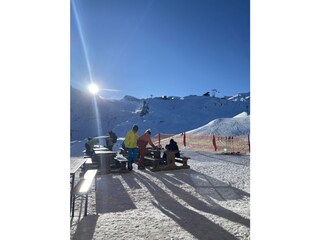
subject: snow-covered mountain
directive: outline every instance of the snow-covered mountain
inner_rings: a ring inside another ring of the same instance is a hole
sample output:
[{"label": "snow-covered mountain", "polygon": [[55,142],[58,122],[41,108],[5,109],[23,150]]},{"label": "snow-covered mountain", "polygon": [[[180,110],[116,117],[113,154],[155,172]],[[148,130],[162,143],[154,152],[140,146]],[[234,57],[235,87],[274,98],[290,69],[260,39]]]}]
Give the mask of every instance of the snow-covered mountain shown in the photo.
[{"label": "snow-covered mountain", "polygon": [[213,134],[218,135],[229,136],[246,135],[250,133],[250,117],[246,114],[248,113],[244,112],[239,114],[232,118],[222,118],[216,119],[203,126],[193,130],[187,132],[187,133],[198,134]]},{"label": "snow-covered mountain", "polygon": [[231,96],[222,98],[206,96],[197,96],[193,95],[184,97],[169,96],[144,99],[138,99],[131,96],[127,96],[120,100],[110,100],[92,96],[88,93],[85,93],[71,87],[71,140],[80,140],[89,136],[106,135],[109,130],[116,132],[119,137],[123,137],[133,124],[138,124],[140,133],[144,132],[147,128],[151,129],[153,135],[160,133],[167,133],[174,134],[188,131],[194,133],[213,133],[219,135],[236,135],[249,134],[250,128],[250,93],[241,93]]}]

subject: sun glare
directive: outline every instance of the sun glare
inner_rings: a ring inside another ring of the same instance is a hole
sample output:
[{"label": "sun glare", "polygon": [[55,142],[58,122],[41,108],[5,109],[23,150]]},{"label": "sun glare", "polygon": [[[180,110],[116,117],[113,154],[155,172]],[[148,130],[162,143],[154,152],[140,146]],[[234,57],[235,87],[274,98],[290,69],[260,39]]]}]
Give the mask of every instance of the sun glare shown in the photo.
[{"label": "sun glare", "polygon": [[96,84],[92,83],[93,84],[90,84],[88,88],[89,88],[89,90],[92,94],[96,94],[99,90],[98,86]]}]

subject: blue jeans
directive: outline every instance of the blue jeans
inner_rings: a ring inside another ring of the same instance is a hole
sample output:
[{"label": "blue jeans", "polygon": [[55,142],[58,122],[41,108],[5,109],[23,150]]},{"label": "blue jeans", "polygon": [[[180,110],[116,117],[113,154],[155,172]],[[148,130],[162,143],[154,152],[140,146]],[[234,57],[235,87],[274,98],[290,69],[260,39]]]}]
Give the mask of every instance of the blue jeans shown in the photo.
[{"label": "blue jeans", "polygon": [[128,161],[132,163],[137,159],[137,157],[138,149],[136,148],[128,148]]}]

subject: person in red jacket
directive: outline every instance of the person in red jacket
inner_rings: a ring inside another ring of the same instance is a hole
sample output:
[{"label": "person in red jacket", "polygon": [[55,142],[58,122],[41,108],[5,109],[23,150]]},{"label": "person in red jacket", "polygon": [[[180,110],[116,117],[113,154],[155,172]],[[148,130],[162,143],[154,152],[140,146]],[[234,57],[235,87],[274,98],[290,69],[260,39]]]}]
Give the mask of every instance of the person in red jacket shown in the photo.
[{"label": "person in red jacket", "polygon": [[153,143],[150,136],[151,136],[151,132],[150,129],[147,129],[144,134],[139,137],[137,141],[137,145],[139,149],[139,156],[140,154],[138,165],[138,169],[144,169],[144,157],[146,153],[146,147],[149,143],[155,150],[156,146]]}]

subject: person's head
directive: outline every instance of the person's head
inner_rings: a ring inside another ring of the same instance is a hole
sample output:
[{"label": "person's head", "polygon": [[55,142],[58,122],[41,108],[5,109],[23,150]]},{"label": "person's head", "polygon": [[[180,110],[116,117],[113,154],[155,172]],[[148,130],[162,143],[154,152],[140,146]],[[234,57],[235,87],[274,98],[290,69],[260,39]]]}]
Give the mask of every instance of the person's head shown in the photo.
[{"label": "person's head", "polygon": [[170,144],[173,144],[175,141],[172,139],[170,139]]},{"label": "person's head", "polygon": [[137,124],[133,125],[132,129],[134,132],[138,132],[138,128],[139,129],[137,125],[135,125]]},{"label": "person's head", "polygon": [[152,130],[148,129],[144,132],[146,133],[150,135],[151,135],[151,131]]},{"label": "person's head", "polygon": [[88,141],[92,140],[92,137],[88,137],[87,139]]}]

